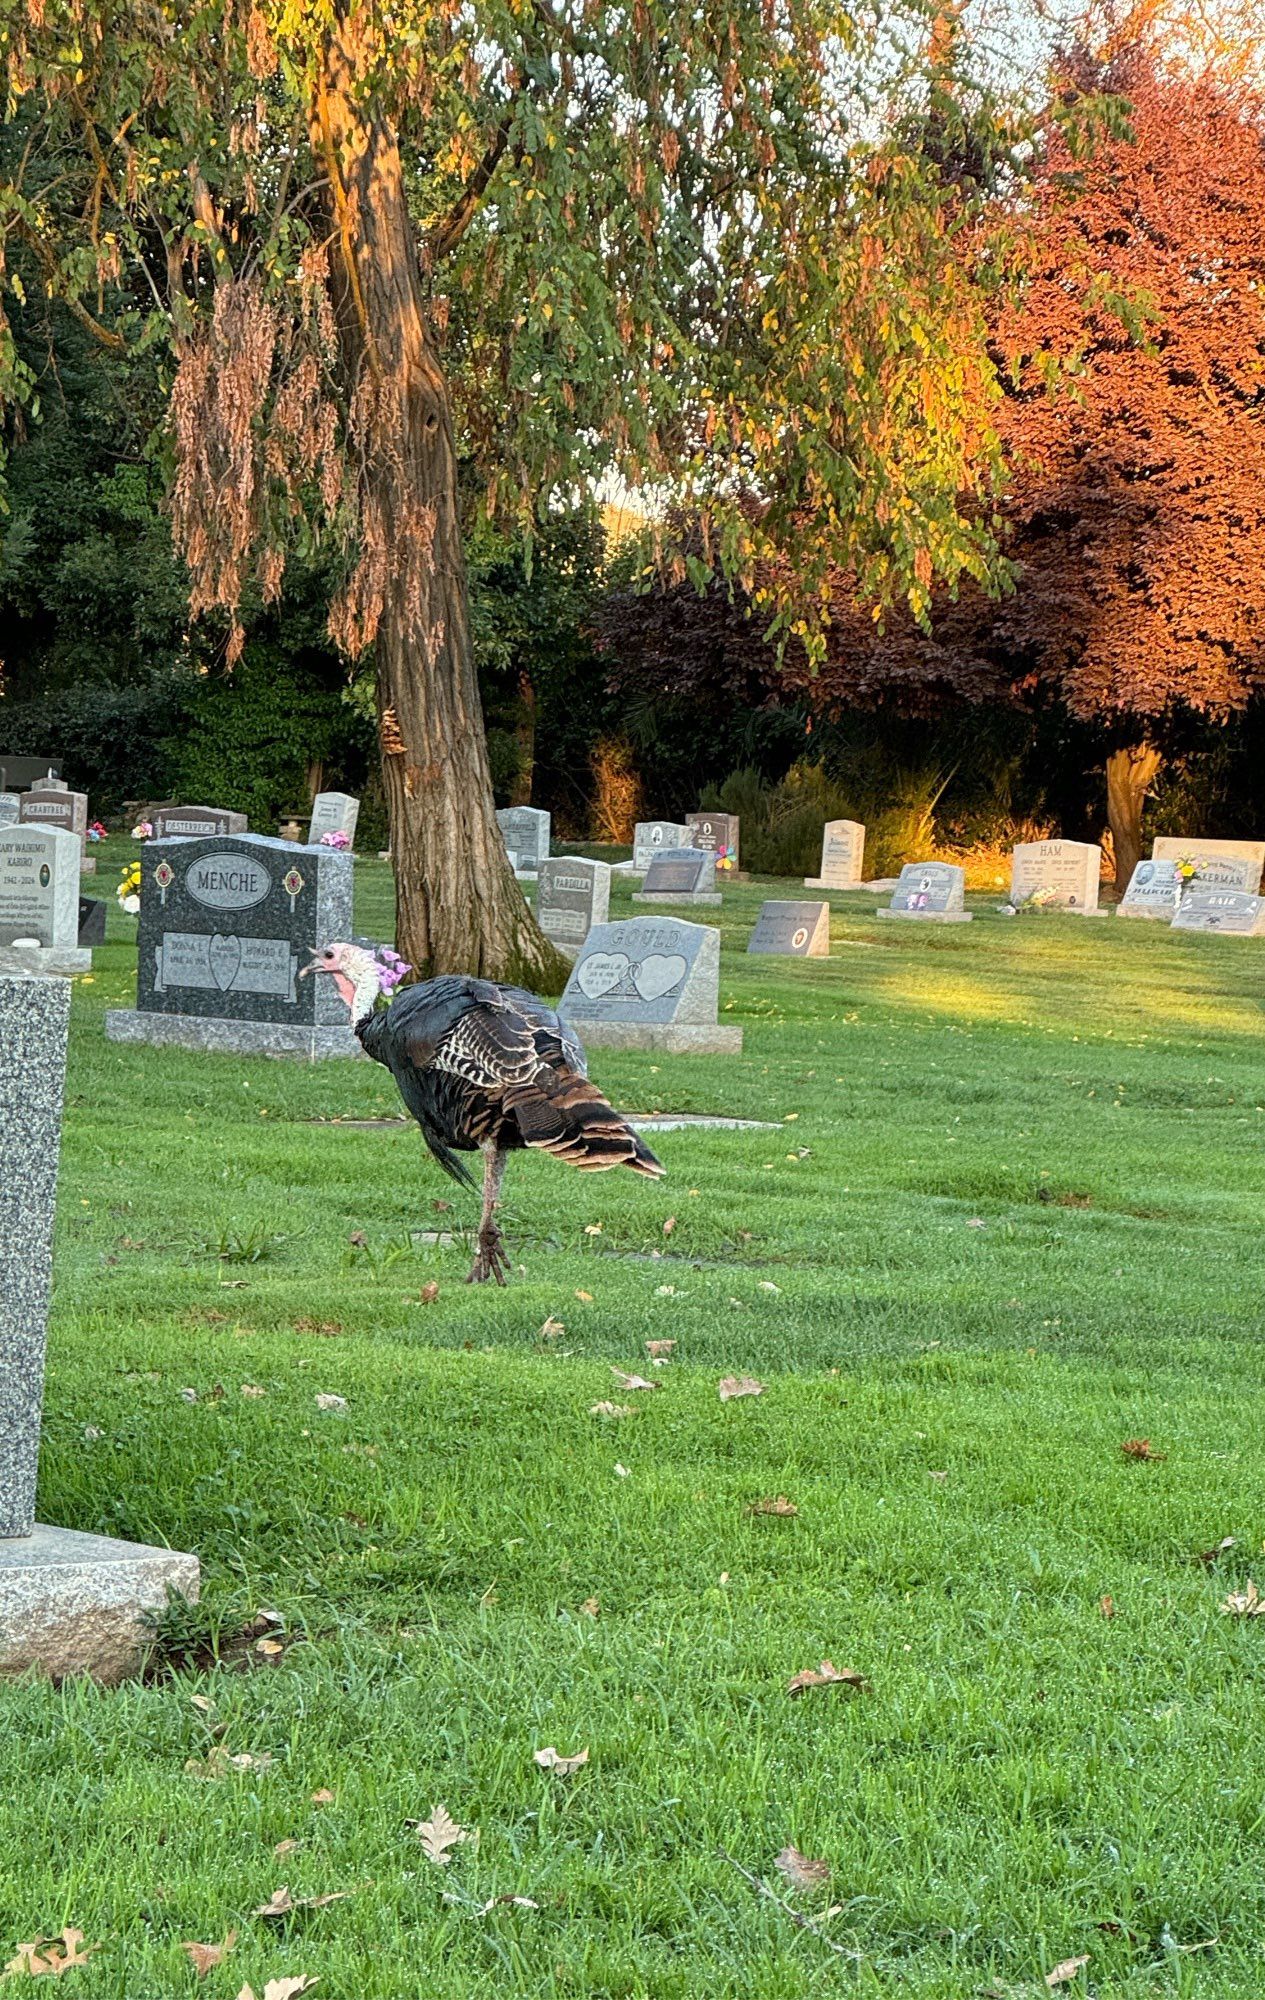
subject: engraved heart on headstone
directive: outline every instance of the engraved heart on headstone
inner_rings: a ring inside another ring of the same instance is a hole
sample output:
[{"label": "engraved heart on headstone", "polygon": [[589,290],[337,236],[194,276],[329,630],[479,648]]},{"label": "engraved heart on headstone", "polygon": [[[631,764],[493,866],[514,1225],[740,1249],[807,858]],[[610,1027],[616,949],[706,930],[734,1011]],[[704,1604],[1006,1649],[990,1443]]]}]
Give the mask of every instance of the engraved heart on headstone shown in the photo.
[{"label": "engraved heart on headstone", "polygon": [[220,991],[225,992],[231,990],[241,964],[242,946],[240,937],[234,935],[226,936],[216,934],[210,938],[208,948],[208,961],[212,975]]},{"label": "engraved heart on headstone", "polygon": [[679,954],[653,954],[641,961],[634,972],[634,986],[644,1000],[652,1001],[670,993],[683,977],[687,968],[687,960]]},{"label": "engraved heart on headstone", "polygon": [[626,976],[631,963],[625,954],[594,953],[581,964],[576,975],[577,983],[586,996],[593,999],[600,998],[612,992]]}]

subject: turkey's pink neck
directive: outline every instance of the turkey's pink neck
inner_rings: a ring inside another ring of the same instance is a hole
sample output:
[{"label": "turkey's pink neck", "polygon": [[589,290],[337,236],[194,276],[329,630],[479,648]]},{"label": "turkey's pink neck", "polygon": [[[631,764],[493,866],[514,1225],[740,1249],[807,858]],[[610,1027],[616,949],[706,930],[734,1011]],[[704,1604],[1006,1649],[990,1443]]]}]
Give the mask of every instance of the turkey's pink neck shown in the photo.
[{"label": "turkey's pink neck", "polygon": [[340,968],[333,974],[336,990],[348,1008],[352,1026],[372,1015],[380,990],[380,983],[376,965],[370,962],[354,978],[346,968]]}]

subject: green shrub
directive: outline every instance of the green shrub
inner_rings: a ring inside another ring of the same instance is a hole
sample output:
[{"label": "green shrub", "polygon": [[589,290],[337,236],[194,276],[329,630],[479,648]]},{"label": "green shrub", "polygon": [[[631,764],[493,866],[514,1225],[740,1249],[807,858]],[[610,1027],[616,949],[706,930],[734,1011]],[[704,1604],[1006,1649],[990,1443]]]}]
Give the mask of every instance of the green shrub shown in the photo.
[{"label": "green shrub", "polygon": [[739,814],[742,865],[753,872],[789,876],[815,876],[820,868],[823,826],[828,819],[851,818],[866,824],[865,874],[870,877],[897,873],[904,862],[926,858],[935,850],[935,809],[952,775],[929,769],[899,769],[887,777],[883,794],[867,793],[858,785],[846,786],[829,777],[821,765],[798,763],[776,784],[769,784],[752,768],[740,770],[703,794],[702,807]]}]

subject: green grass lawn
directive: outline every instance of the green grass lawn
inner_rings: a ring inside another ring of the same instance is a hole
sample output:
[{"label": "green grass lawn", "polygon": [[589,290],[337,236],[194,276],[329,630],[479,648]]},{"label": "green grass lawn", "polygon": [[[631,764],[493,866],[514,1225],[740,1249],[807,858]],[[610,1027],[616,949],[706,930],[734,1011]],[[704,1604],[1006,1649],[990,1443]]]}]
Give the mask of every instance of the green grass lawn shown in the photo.
[{"label": "green grass lawn", "polygon": [[[293,1064],[114,1047],[100,1016],[134,995],[134,924],[111,909],[110,942],[74,993],[40,1505],[43,1519],[198,1551],[204,1606],[170,1620],[148,1682],[113,1691],[16,1682],[0,1692],[0,1955],[70,1922],[100,1947],[66,1990],[144,2000],[319,1974],[318,2000],[510,1994],[591,2000],[800,2000],[807,1994],[1038,1995],[1058,1961],[1090,1955],[1067,1990],[1107,1999],[1265,1992],[1265,1623],[1220,1615],[1226,1593],[1265,1578],[1262,1342],[1265,947],[1115,920],[1001,916],[981,897],[971,927],[880,924],[870,897],[835,897],[829,961],[748,960],[741,952],[768,882],[726,891],[721,1009],[746,1032],[742,1058],[596,1055],[593,1072],[625,1109],[736,1113],[771,1129],[665,1133],[663,1185],[517,1158],[507,1178],[512,1287],[467,1290],[464,1239],[475,1204],[438,1174],[414,1129],[340,1127],[396,1114],[390,1078],[369,1063]],[[481,1837],[436,1868],[408,1825],[440,1802]],[[831,1866],[826,1896],[792,1892],[772,1867],[787,1842]],[[358,926],[389,935],[389,874],[358,863]],[[872,1687],[786,1695],[791,1675],[828,1657]],[[353,1893],[275,1921],[250,1914],[284,1883],[295,1898]],[[207,1779],[185,1771],[217,1746],[272,1763]],[[239,1941],[200,1987],[180,1940]],[[239,1636],[262,1607],[284,1620],[279,1656]],[[542,1746],[591,1754],[570,1779],[533,1765]],[[724,1858],[766,1879],[819,1926],[799,1926]],[[721,1404],[717,1382],[752,1372],[766,1393]],[[618,1389],[611,1365],[657,1377],[654,1393]],[[101,863],[106,894],[129,843],[110,842]],[[1163,1459],[1129,1459],[1121,1442],[1146,1436]],[[589,1415],[599,1399],[637,1405],[621,1420]],[[652,1369],[645,1342],[675,1340],[669,1365]],[[748,1511],[781,1493],[793,1519]]]}]

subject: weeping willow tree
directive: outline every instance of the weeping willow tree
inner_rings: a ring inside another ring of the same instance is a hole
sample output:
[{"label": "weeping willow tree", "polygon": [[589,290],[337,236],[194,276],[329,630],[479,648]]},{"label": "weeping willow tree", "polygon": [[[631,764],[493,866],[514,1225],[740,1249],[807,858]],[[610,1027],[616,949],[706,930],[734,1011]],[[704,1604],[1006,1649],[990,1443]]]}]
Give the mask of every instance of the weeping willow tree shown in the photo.
[{"label": "weeping willow tree", "polygon": [[[403,952],[421,968],[553,982],[561,970],[520,895],[498,836],[471,648],[458,495],[459,463],[489,510],[530,525],[550,503],[609,477],[668,498],[704,528],[701,570],[786,579],[762,609],[776,628],[813,640],[840,563],[872,599],[925,610],[933,584],[987,576],[995,557],[986,502],[996,459],[979,287],[992,253],[980,227],[978,189],[922,143],[970,100],[983,145],[1004,160],[1016,135],[962,76],[971,51],[922,0],[718,0],[693,8],[637,0],[0,0],[9,128],[0,220],[7,291],[56,298],[107,346],[167,343],[173,362],[166,452],[174,533],[191,575],[191,610],[226,616],[230,661],[242,642],[237,610],[248,589],[274,600],[295,542],[335,537],[346,556],[329,630],[351,662],[372,653]],[[11,409],[36,391],[0,328],[0,395]]]}]

